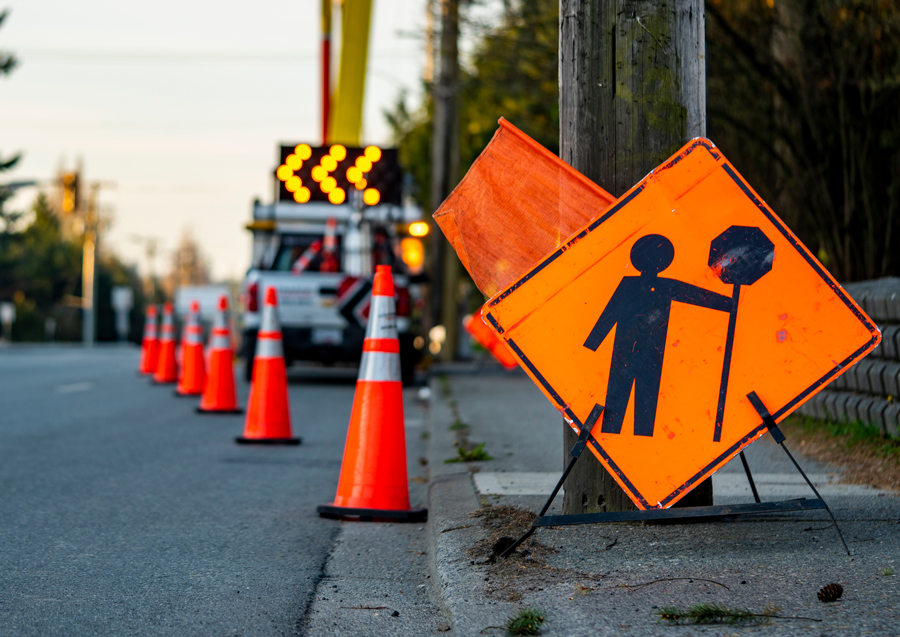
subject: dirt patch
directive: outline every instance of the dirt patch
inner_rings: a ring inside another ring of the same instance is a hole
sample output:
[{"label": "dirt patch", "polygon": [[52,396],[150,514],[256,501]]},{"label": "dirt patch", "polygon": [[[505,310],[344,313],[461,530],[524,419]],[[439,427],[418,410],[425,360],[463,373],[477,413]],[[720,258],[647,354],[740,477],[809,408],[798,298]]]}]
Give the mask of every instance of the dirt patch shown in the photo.
[{"label": "dirt patch", "polygon": [[[494,548],[502,538],[510,538],[517,539],[528,530],[536,517],[534,513],[517,507],[509,506],[485,506],[469,514],[469,517],[477,519],[481,527],[488,531],[487,535],[469,549],[469,555],[479,559],[492,559],[494,555]],[[519,547],[519,552],[526,556],[536,550],[539,554],[552,549],[530,538]]]},{"label": "dirt patch", "polygon": [[517,539],[529,529],[536,516],[533,512],[513,506],[487,506],[468,514],[488,533],[467,551],[474,564],[485,566],[485,595],[508,601],[520,601],[526,592],[537,591],[560,584],[576,581],[596,581],[599,577],[571,570],[548,566],[543,560],[550,554],[555,553],[555,549],[540,542],[532,537],[519,546],[515,554],[506,558],[496,558],[494,549],[505,538]]},{"label": "dirt patch", "polygon": [[791,448],[814,460],[836,464],[844,469],[843,479],[850,483],[868,485],[881,489],[900,490],[900,441],[884,438],[870,431],[863,425],[844,425],[803,417],[789,417],[780,424],[786,435]]}]

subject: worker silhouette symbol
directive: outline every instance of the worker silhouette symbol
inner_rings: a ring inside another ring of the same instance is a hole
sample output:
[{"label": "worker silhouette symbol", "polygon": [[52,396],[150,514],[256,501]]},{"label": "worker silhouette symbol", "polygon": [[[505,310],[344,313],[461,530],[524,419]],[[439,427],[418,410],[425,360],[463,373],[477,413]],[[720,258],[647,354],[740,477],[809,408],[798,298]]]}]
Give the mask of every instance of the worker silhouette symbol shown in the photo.
[{"label": "worker silhouette symbol", "polygon": [[616,289],[584,343],[585,347],[595,352],[612,329],[616,327],[601,433],[620,434],[631,392],[634,387],[634,435],[653,436],[671,305],[674,301],[730,313],[733,298],[678,280],[657,275],[670,266],[674,258],[674,246],[662,235],[646,235],[636,241],[630,252],[631,263],[641,275],[624,277]]}]

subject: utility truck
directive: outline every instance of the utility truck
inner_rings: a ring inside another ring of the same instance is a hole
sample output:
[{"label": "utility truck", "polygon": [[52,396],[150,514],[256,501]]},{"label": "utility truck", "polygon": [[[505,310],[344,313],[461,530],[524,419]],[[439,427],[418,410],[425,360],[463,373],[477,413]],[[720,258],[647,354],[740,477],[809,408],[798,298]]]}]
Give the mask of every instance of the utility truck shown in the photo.
[{"label": "utility truck", "polygon": [[360,362],[369,309],[373,275],[377,265],[391,265],[394,275],[402,377],[405,385],[412,382],[422,338],[417,341],[412,318],[414,301],[410,293],[410,270],[421,271],[421,244],[409,244],[409,226],[422,227],[422,210],[402,193],[402,175],[396,162],[396,149],[349,148],[339,145],[315,148],[305,144],[281,146],[281,161],[276,173],[276,193],[274,204],[253,203],[253,220],[247,227],[253,234],[252,262],[241,291],[244,308],[242,349],[247,380],[251,379],[253,359],[266,287],[276,288],[286,364],[296,361],[315,361],[325,364]]}]

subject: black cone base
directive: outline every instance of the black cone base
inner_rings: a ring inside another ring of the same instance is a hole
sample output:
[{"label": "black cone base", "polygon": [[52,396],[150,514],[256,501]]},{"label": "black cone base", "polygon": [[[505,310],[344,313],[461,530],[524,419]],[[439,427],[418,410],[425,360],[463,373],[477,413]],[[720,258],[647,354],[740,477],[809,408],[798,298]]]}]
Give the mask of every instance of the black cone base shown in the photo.
[{"label": "black cone base", "polygon": [[342,507],[331,504],[317,506],[317,511],[320,516],[325,518],[356,521],[379,521],[402,522],[423,522],[427,520],[427,509],[393,510]]},{"label": "black cone base", "polygon": [[199,414],[227,415],[238,414],[242,414],[245,412],[239,408],[231,410],[214,410],[204,409],[198,406],[195,411]]},{"label": "black cone base", "polygon": [[193,394],[189,393],[181,393],[176,389],[173,393],[175,397],[188,398],[198,398],[202,396],[202,393]]},{"label": "black cone base", "polygon": [[241,437],[236,437],[235,440],[238,444],[265,445],[298,445],[302,443],[302,438],[275,438],[257,439]]}]

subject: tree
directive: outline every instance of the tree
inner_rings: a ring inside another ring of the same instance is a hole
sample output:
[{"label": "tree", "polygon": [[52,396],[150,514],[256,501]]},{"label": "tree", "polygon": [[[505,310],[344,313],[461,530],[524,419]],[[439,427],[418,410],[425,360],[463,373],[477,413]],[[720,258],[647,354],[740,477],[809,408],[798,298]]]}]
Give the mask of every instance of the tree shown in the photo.
[{"label": "tree", "polygon": [[[53,213],[45,196],[40,193],[32,206],[30,222],[22,231],[6,231],[0,261],[0,298],[12,298],[17,305],[17,319],[13,327],[15,340],[44,340],[44,319],[59,314],[65,296],[76,293],[80,284],[80,246],[62,237],[58,220]],[[58,323],[65,324],[66,318],[60,315]]]},{"label": "tree", "polygon": [[[490,140],[502,115],[553,152],[558,152],[559,115],[557,89],[558,8],[557,0],[520,0],[506,3],[499,24],[493,26],[464,21],[461,27],[480,34],[468,64],[464,64],[460,76],[460,175],[465,173]],[[410,112],[406,105],[406,95],[402,93],[393,111],[384,113],[400,149],[400,161],[406,171],[412,174],[418,189],[420,203],[428,210],[434,210],[440,202],[431,202],[426,187],[431,183],[432,85],[426,84],[423,105],[417,112]]]},{"label": "tree", "polygon": [[[6,250],[5,242],[13,231],[16,223],[21,218],[21,213],[9,212],[5,210],[5,204],[14,192],[10,187],[0,184],[0,223],[2,223],[2,234],[0,234],[0,270],[3,270],[2,253]],[[7,51],[0,51],[0,76],[9,75],[18,64],[15,54]],[[21,154],[17,154],[7,159],[0,159],[0,172],[4,172],[14,167],[21,158]],[[0,27],[9,14],[9,9],[0,12]]]},{"label": "tree", "polygon": [[[802,240],[839,279],[848,281],[900,274],[900,229],[896,228],[900,204],[900,7],[895,0],[708,0],[707,5],[707,39],[708,135]],[[556,153],[559,121],[557,96],[558,6],[549,0],[509,2],[496,27],[464,23],[462,28],[479,34],[474,53],[462,72],[461,137],[461,175],[465,172],[490,139],[501,114]],[[409,112],[402,97],[388,118],[400,148],[401,161],[420,187],[420,201],[428,210],[435,207],[421,186],[430,183],[431,86],[426,86],[425,102],[419,112]]]},{"label": "tree", "polygon": [[900,207],[900,5],[892,0],[714,0],[708,3],[709,117],[710,136],[819,258],[842,282],[897,274],[900,265],[900,234],[896,225]]},{"label": "tree", "polygon": [[173,297],[177,288],[188,285],[206,285],[211,281],[207,261],[202,252],[200,246],[190,231],[185,229],[178,247],[172,254],[172,268],[163,285],[164,290],[169,297]]}]

